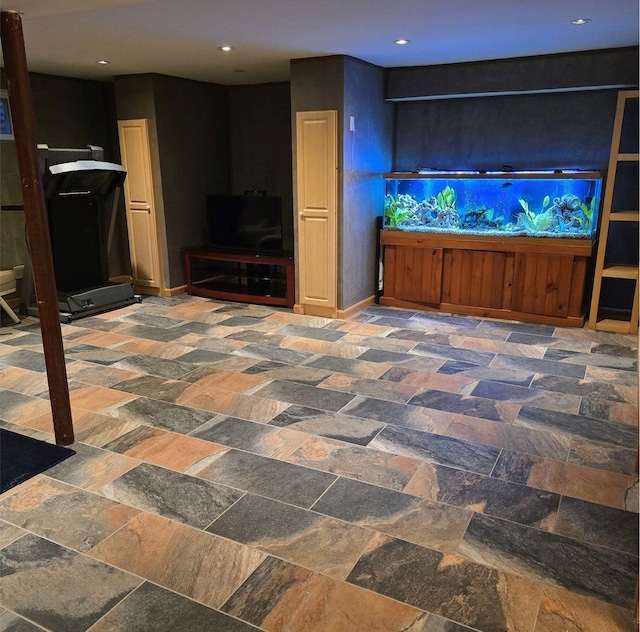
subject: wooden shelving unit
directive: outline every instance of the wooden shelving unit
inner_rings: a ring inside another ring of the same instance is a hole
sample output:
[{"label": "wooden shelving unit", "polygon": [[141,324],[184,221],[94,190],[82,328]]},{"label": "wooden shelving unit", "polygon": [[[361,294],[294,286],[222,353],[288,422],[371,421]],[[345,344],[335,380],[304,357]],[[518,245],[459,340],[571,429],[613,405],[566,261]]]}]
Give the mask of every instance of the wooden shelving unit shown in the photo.
[{"label": "wooden shelving unit", "polygon": [[292,256],[281,256],[220,252],[206,246],[185,248],[184,252],[187,292],[192,295],[218,299],[240,301],[293,308],[295,295],[295,275],[294,260]]},{"label": "wooden shelving unit", "polygon": [[[621,153],[620,149],[622,133],[627,103],[632,100],[638,101],[639,90],[619,92],[618,97],[607,176],[598,248],[595,267],[593,291],[588,325],[589,329],[634,334],[638,333],[639,299],[639,268],[637,262],[633,265],[606,264],[607,254],[611,252],[608,242],[610,222],[631,222],[635,224],[634,230],[638,230],[640,215],[638,210],[616,210],[612,208],[619,164],[626,162],[639,162],[640,153]],[[601,301],[602,282],[604,278],[626,279],[635,281],[634,295],[630,320],[619,320],[601,317]]]}]

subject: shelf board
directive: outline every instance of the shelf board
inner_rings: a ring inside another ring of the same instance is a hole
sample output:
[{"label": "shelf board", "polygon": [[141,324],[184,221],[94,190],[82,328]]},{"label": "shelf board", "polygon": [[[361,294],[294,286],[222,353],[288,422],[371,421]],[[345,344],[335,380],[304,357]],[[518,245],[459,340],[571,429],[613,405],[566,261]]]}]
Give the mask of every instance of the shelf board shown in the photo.
[{"label": "shelf board", "polygon": [[626,321],[611,319],[603,319],[596,322],[595,326],[595,330],[602,331],[606,331],[610,332],[628,334],[631,330],[631,325],[630,321]]},{"label": "shelf board", "polygon": [[640,159],[640,154],[636,153],[620,153],[618,154],[617,155],[617,161],[620,162],[628,162],[639,161]]},{"label": "shelf board", "polygon": [[605,265],[602,272],[602,277],[610,278],[633,279],[637,280],[639,276],[638,266],[612,265]]},{"label": "shelf board", "polygon": [[609,216],[610,221],[625,221],[636,222],[640,221],[640,213],[637,211],[619,211],[615,212],[611,212],[610,217]]}]

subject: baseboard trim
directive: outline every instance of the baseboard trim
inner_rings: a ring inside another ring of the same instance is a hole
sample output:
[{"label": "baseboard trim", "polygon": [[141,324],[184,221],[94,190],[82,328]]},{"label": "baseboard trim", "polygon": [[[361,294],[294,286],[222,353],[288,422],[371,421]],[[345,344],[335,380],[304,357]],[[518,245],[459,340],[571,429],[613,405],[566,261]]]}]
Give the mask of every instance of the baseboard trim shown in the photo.
[{"label": "baseboard trim", "polygon": [[128,275],[118,275],[116,276],[108,278],[110,282],[119,283],[132,283],[132,277]]},{"label": "baseboard trim", "polygon": [[183,294],[187,292],[187,288],[186,284],[173,288],[169,288],[165,289],[164,294],[164,296],[171,297],[178,295]]},{"label": "baseboard trim", "polygon": [[348,308],[337,311],[337,317],[340,319],[345,319],[350,317],[356,313],[360,311],[366,307],[375,303],[375,296],[373,295],[358,302]]},{"label": "baseboard trim", "polygon": [[139,286],[134,284],[133,286],[135,293],[145,296],[153,296],[162,297],[163,294],[160,288],[154,288],[143,286]]},{"label": "baseboard trim", "polygon": [[364,308],[375,303],[375,296],[372,295],[345,309],[337,309],[314,305],[294,304],[293,309],[293,313],[300,314],[332,318],[345,319],[350,317]]},{"label": "baseboard trim", "polygon": [[131,283],[134,287],[134,291],[138,294],[163,297],[171,297],[182,294],[187,293],[187,288],[186,284],[172,288],[157,288],[135,285],[131,276],[125,275],[117,275],[119,276],[110,277],[109,281],[117,283]]},{"label": "baseboard trim", "polygon": [[335,308],[316,305],[304,304],[295,304],[293,309],[295,314],[302,314],[312,316],[316,316],[328,318],[337,318],[337,311]]}]

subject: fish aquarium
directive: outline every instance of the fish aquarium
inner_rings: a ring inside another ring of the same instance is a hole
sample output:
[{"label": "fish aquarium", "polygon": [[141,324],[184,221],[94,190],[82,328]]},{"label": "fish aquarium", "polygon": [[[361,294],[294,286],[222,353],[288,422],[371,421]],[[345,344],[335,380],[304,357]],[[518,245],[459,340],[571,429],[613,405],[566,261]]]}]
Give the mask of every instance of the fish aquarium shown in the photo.
[{"label": "fish aquarium", "polygon": [[550,237],[563,238],[594,238],[597,229],[602,187],[602,174],[597,172],[564,171],[560,172],[429,172],[385,174],[384,227],[393,230],[417,232],[435,232],[486,235]]}]

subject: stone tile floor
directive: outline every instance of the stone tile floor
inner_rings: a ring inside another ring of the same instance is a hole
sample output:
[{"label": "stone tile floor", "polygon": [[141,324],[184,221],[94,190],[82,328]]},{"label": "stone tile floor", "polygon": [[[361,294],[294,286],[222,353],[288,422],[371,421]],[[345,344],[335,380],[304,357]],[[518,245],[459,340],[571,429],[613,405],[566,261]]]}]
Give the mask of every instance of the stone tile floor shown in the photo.
[{"label": "stone tile floor", "polygon": [[[635,468],[638,439],[637,338],[629,336],[371,306],[347,321],[310,317],[275,308],[211,301],[184,295],[169,299],[146,298],[143,303],[62,325],[76,437],[76,455],[0,496],[1,628],[8,631],[110,632],[161,631],[376,632],[490,632],[631,631],[638,564],[638,480]],[[38,320],[26,318],[19,326],[3,328],[0,338],[0,423],[7,429],[54,441]]]}]

